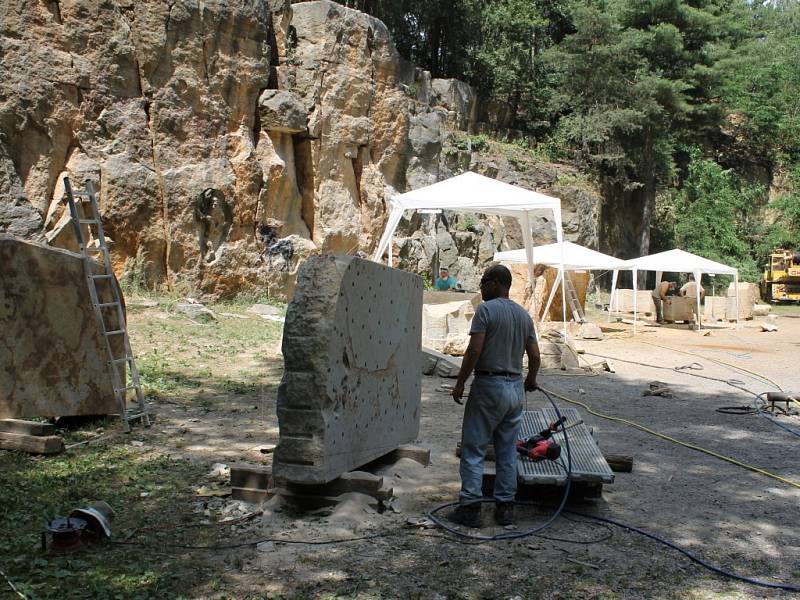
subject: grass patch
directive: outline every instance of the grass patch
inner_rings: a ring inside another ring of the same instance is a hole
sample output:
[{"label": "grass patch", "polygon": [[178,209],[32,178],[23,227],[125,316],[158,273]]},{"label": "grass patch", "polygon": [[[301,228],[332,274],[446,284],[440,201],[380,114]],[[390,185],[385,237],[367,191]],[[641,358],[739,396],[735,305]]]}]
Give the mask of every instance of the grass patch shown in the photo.
[{"label": "grass patch", "polygon": [[205,391],[213,393],[254,394],[275,382],[270,380],[265,366],[269,355],[275,356],[280,345],[283,325],[246,313],[250,303],[231,303],[208,306],[218,315],[218,319],[201,325],[172,310],[161,298],[156,307],[133,313],[129,317],[132,344],[145,394],[157,398],[188,400]]},{"label": "grass patch", "polygon": [[[18,589],[29,598],[86,598],[133,599],[178,597],[187,591],[187,581],[200,584],[205,567],[203,558],[156,547],[160,542],[197,543],[216,532],[207,529],[187,531],[185,523],[198,519],[191,509],[195,499],[191,485],[209,469],[207,465],[162,456],[141,455],[118,438],[107,444],[102,443],[51,458],[32,458],[23,453],[0,452],[0,494],[3,504],[0,520],[6,535],[0,550],[2,569]],[[135,541],[155,545],[153,549],[102,543],[76,554],[50,556],[40,550],[40,533],[47,521],[96,500],[105,500],[118,512],[112,525],[114,541],[122,541],[140,527],[156,525],[159,529],[136,534]]]}]

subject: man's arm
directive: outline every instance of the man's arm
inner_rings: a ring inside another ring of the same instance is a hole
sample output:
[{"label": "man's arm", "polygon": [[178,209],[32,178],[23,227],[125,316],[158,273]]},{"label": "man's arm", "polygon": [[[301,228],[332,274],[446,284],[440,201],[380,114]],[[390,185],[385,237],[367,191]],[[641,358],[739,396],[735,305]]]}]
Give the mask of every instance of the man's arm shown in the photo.
[{"label": "man's arm", "polygon": [[530,339],[526,346],[526,352],[528,360],[528,373],[525,382],[525,391],[533,391],[539,388],[536,380],[541,362],[539,346],[536,340]]},{"label": "man's arm", "polygon": [[477,363],[482,351],[485,339],[485,332],[477,332],[470,335],[470,340],[462,361],[461,366],[456,383],[452,392],[455,403],[462,404],[462,398],[466,381],[474,369]]}]

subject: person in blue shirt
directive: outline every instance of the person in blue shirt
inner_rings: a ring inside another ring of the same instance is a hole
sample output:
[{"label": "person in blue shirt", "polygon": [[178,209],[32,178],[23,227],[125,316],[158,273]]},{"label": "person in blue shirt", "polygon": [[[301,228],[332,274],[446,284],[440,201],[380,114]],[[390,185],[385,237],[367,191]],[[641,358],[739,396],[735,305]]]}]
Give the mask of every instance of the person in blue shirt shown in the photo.
[{"label": "person in blue shirt", "polygon": [[435,287],[437,291],[447,291],[456,287],[457,283],[457,280],[449,275],[449,269],[445,267],[441,267],[439,272],[439,276],[435,282]]}]

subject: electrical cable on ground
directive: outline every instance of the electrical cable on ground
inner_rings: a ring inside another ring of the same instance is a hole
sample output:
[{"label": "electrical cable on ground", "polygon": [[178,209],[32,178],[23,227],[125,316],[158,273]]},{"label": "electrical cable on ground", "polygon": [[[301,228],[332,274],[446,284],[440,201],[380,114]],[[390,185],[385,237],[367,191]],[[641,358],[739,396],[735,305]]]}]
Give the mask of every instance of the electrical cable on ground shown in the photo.
[{"label": "electrical cable on ground", "polygon": [[[179,544],[174,544],[157,542],[157,547],[164,547],[191,550],[211,551],[235,549],[252,546],[256,546],[261,543],[271,542],[280,544],[320,546],[369,540],[395,535],[398,531],[388,531],[380,533],[364,536],[337,539],[321,540],[299,540],[276,538],[263,538],[255,540],[225,545],[202,546]],[[153,545],[145,542],[115,541],[110,540],[107,542],[119,546],[132,546],[149,547]]]},{"label": "electrical cable on ground", "polygon": [[0,569],[0,574],[4,579],[14,593],[24,600],[27,600],[27,597],[21,592],[17,589],[11,579]]},{"label": "electrical cable on ground", "polygon": [[[734,414],[738,415],[753,414],[763,417],[779,427],[794,435],[800,437],[800,432],[786,426],[767,414],[757,402],[765,393],[759,394],[745,387],[745,382],[737,379],[722,379],[696,373],[691,371],[703,370],[703,366],[696,362],[681,366],[673,367],[668,367],[624,359],[616,357],[592,353],[585,353],[589,355],[649,368],[674,371],[702,379],[724,383],[756,398],[753,406],[725,406],[717,408],[716,411],[725,414]],[[793,397],[788,398],[797,404]]]},{"label": "electrical cable on ground", "polygon": [[800,592],[800,585],[792,584],[773,583],[743,576],[726,570],[711,564],[678,545],[666,539],[644,530],[609,518],[568,510],[569,513],[597,521],[610,524],[644,536],[663,544],[683,554],[696,563],[713,572],[723,576],[754,585],[769,588],[795,592]]},{"label": "electrical cable on ground", "polygon": [[785,392],[784,388],[772,379],[764,375],[737,365],[697,353],[676,348],[642,340],[635,340],[640,343],[700,358],[719,364],[730,367],[758,378],[773,385],[778,388],[778,390]]},{"label": "electrical cable on ground", "polygon": [[622,423],[660,438],[690,449],[700,452],[751,471],[755,472],[793,487],[800,489],[800,482],[790,480],[765,470],[759,467],[754,466],[691,443],[682,441],[649,428],[636,422],[623,418],[605,414],[594,410],[587,403],[572,399],[548,389],[550,394],[566,402],[583,407],[589,413],[600,418]]}]

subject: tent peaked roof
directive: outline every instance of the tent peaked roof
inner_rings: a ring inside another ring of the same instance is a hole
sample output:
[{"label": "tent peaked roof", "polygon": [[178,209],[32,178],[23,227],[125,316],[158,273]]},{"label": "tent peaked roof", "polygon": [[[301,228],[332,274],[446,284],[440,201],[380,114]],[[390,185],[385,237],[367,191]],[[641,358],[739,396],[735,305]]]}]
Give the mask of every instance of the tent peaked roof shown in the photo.
[{"label": "tent peaked roof", "polygon": [[[627,268],[625,261],[565,240],[563,244],[563,254],[564,268],[568,270],[611,270]],[[561,262],[561,245],[556,243],[533,247],[534,262],[557,267]],[[527,262],[525,249],[514,250],[494,253],[494,260],[521,263]]]},{"label": "tent peaked roof", "polygon": [[471,210],[478,213],[517,216],[525,211],[539,209],[560,209],[560,199],[493,179],[473,172],[468,171],[462,174],[434,184],[395,196],[391,200],[393,206],[404,210],[419,209]]},{"label": "tent peaked roof", "polygon": [[638,270],[643,270],[667,272],[693,272],[697,271],[712,274],[734,275],[738,272],[736,268],[725,265],[679,249],[675,249],[630,260],[626,264],[627,268],[634,268]]}]

